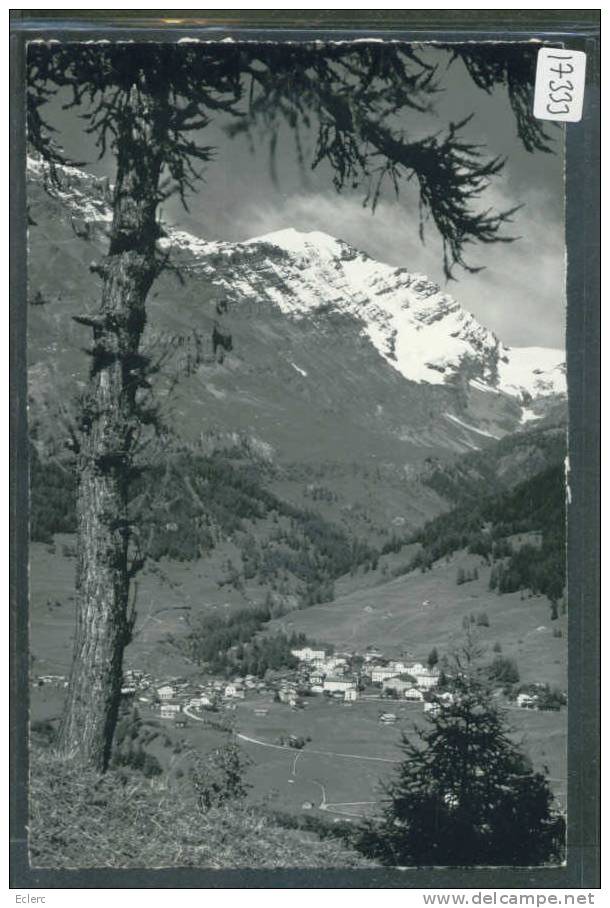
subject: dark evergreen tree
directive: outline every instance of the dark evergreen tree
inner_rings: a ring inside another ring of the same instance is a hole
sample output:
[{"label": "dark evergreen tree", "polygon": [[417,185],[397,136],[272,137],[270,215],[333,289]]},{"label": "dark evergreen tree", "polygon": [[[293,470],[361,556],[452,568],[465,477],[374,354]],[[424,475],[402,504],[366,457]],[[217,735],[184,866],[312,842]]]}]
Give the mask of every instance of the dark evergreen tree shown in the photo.
[{"label": "dark evergreen tree", "polygon": [[[150,398],[151,362],[140,350],[149,290],[162,269],[171,265],[156,245],[162,231],[157,219],[158,205],[176,191],[184,201],[214,152],[200,137],[213,116],[233,116],[234,133],[259,127],[269,143],[273,163],[280,124],[287,123],[295,135],[297,155],[302,162],[301,130],[313,129],[317,135],[312,167],[325,162],[331,167],[335,189],[362,187],[366,202],[374,208],[386,181],[398,191],[401,180],[413,180],[419,188],[421,225],[430,218],[442,237],[447,276],[456,264],[468,268],[463,252],[471,242],[496,242],[511,212],[492,212],[480,203],[480,195],[504,164],[501,158],[487,158],[480,146],[463,138],[463,123],[450,125],[446,134],[408,135],[396,114],[405,110],[429,112],[439,86],[437,72],[408,43],[292,43],[239,41],[228,43],[29,43],[28,50],[27,110],[29,143],[54,167],[66,159],[45,118],[45,104],[60,91],[78,109],[102,156],[108,151],[116,161],[108,255],[93,267],[103,281],[99,312],[94,316],[75,314],[92,332],[90,379],[75,443],[77,458],[77,623],[73,664],[59,741],[62,750],[103,770],[107,766],[119,705],[123,652],[131,637],[135,615],[130,610],[130,581],[142,564],[128,492],[138,469],[136,449],[144,427],[156,418]],[[447,53],[460,58],[483,91],[506,85],[520,135],[527,149],[545,147],[543,127],[529,113],[536,54],[528,45],[494,45],[493,57],[468,45],[452,47]]]},{"label": "dark evergreen tree", "polygon": [[359,849],[389,865],[444,866],[529,866],[561,861],[563,852],[565,825],[562,817],[555,812],[552,794],[545,776],[531,768],[527,759],[510,739],[505,720],[491,701],[483,673],[475,663],[479,654],[470,639],[461,653],[454,659],[451,686],[455,699],[451,705],[440,705],[437,714],[431,712],[426,727],[418,730],[418,742],[413,742],[404,734],[402,746],[405,759],[387,790],[388,799],[383,823],[366,825],[358,840]]},{"label": "dark evergreen tree", "polygon": [[498,682],[504,684],[514,684],[521,680],[516,662],[512,659],[500,655],[496,655],[489,669],[489,677],[491,681]]}]

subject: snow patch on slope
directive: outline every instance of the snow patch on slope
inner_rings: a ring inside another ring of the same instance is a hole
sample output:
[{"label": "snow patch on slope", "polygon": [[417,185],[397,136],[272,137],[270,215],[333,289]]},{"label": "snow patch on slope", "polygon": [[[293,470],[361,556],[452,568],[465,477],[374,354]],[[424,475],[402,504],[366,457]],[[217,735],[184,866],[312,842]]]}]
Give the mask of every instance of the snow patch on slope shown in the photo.
[{"label": "snow patch on slope", "polygon": [[565,366],[565,353],[559,350],[540,347],[524,347],[522,348],[504,348],[503,352],[508,360],[501,358],[498,364],[499,386],[505,393],[521,397],[524,391],[533,397],[544,396],[552,394],[566,394],[567,390]]}]

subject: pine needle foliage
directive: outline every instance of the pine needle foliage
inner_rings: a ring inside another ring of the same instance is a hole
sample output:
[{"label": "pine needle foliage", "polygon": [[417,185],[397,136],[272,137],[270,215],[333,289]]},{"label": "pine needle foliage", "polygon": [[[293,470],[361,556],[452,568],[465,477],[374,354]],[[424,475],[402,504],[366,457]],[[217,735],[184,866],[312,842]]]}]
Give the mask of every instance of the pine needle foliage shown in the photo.
[{"label": "pine needle foliage", "polygon": [[358,841],[364,853],[390,865],[443,866],[533,866],[562,861],[565,823],[555,807],[545,774],[533,770],[527,758],[511,740],[505,718],[491,699],[483,668],[478,663],[481,652],[470,636],[447,670],[454,701],[445,705],[440,702],[428,715],[426,726],[418,729],[416,741],[403,734],[402,747],[404,759],[387,788],[384,820],[379,824],[368,823]]}]

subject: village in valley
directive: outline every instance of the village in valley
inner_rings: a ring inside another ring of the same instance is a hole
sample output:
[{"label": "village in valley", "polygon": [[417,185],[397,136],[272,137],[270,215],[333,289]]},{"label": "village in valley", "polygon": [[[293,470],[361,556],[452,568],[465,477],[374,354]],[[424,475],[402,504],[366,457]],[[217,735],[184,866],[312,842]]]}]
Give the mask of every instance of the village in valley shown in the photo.
[{"label": "village in valley", "polygon": [[[271,703],[281,703],[294,710],[305,709],[311,697],[320,696],[349,705],[362,701],[386,701],[388,705],[396,701],[422,705],[424,712],[437,713],[442,705],[452,705],[456,700],[449,680],[439,665],[438,653],[434,648],[425,663],[404,659],[386,659],[382,653],[372,647],[363,653],[343,651],[335,653],[331,647],[304,646],[291,651],[298,663],[298,668],[272,672],[272,677],[263,680],[252,674],[225,679],[202,674],[199,679],[182,677],[158,678],[143,670],[129,669],[125,672],[121,693],[124,701],[155,712],[160,719],[174,721],[178,727],[185,727],[190,719],[196,721],[211,712],[234,711],[240,701],[252,700],[257,715],[265,715]],[[567,703],[567,694],[562,691],[549,702],[548,685],[532,683],[517,688],[497,685],[495,697],[503,696],[508,705],[531,710],[554,710]],[[65,676],[44,674],[37,677],[37,685],[68,686]],[[392,711],[380,708],[379,722],[393,724],[397,717]]]},{"label": "village in valley", "polygon": [[[384,787],[402,759],[401,741],[461,705],[454,658],[470,635],[480,651],[479,668],[493,702],[505,715],[514,741],[523,742],[534,767],[549,767],[550,784],[561,810],[565,804],[567,778],[564,741],[567,698],[562,656],[564,615],[559,617],[560,631],[548,619],[548,605],[542,597],[526,598],[521,592],[499,596],[488,591],[488,568],[478,556],[459,554],[436,564],[433,571],[415,571],[382,585],[362,589],[363,574],[341,581],[336,602],[292,611],[257,627],[255,634],[244,641],[243,620],[263,607],[244,610],[236,593],[231,607],[224,587],[208,593],[213,605],[186,618],[184,608],[162,609],[173,587],[153,583],[158,575],[148,573],[140,607],[139,632],[124,666],[115,766],[144,766],[153,784],[184,785],[193,763],[231,745],[243,761],[248,803],[257,810],[305,822],[358,823],[362,818],[380,815]],[[68,685],[70,611],[62,607],[45,605],[46,588],[40,580],[38,628],[54,628],[41,642],[32,665],[32,713],[35,732],[48,736],[57,727]],[[182,607],[188,591],[196,592],[198,577],[189,586],[186,566],[172,575],[184,583],[174,604]],[[68,579],[72,566],[60,545],[54,555],[39,545],[41,559],[61,561]],[[456,584],[461,569],[471,571],[478,565],[479,580]],[[377,574],[391,558],[383,555]],[[358,591],[345,594],[352,584]]]}]

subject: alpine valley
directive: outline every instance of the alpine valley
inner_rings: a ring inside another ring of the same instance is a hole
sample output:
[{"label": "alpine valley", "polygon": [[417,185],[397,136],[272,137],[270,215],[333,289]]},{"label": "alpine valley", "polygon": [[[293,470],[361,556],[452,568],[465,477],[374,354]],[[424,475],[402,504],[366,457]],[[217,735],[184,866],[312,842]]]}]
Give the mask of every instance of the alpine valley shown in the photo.
[{"label": "alpine valley", "polygon": [[[128,665],[160,677],[190,673],[187,644],[199,622],[253,608],[268,609],[252,630],[259,635],[302,632],[307,638],[362,652],[374,645],[389,657],[407,650],[421,661],[434,646],[442,656],[461,634],[464,616],[486,613],[479,632],[517,664],[523,681],[565,685],[565,616],[562,608],[566,382],[563,350],[509,347],[410,262],[398,268],[379,262],[334,236],[288,229],[234,244],[201,238],[162,222],[159,255],[166,265],[150,292],[143,352],[161,365],[151,384],[166,428],[151,449],[134,493],[134,507],[149,499],[150,561],[138,579],[136,635],[126,654]],[[32,158],[28,163],[28,395],[31,442],[31,647],[39,671],[68,673],[74,617],[74,460],[69,443],[90,363],[91,330],[73,317],[95,317],[102,284],[90,264],[104,259],[110,215],[108,182],[71,167],[48,168]],[[44,719],[58,706],[39,694],[33,709]]]}]

